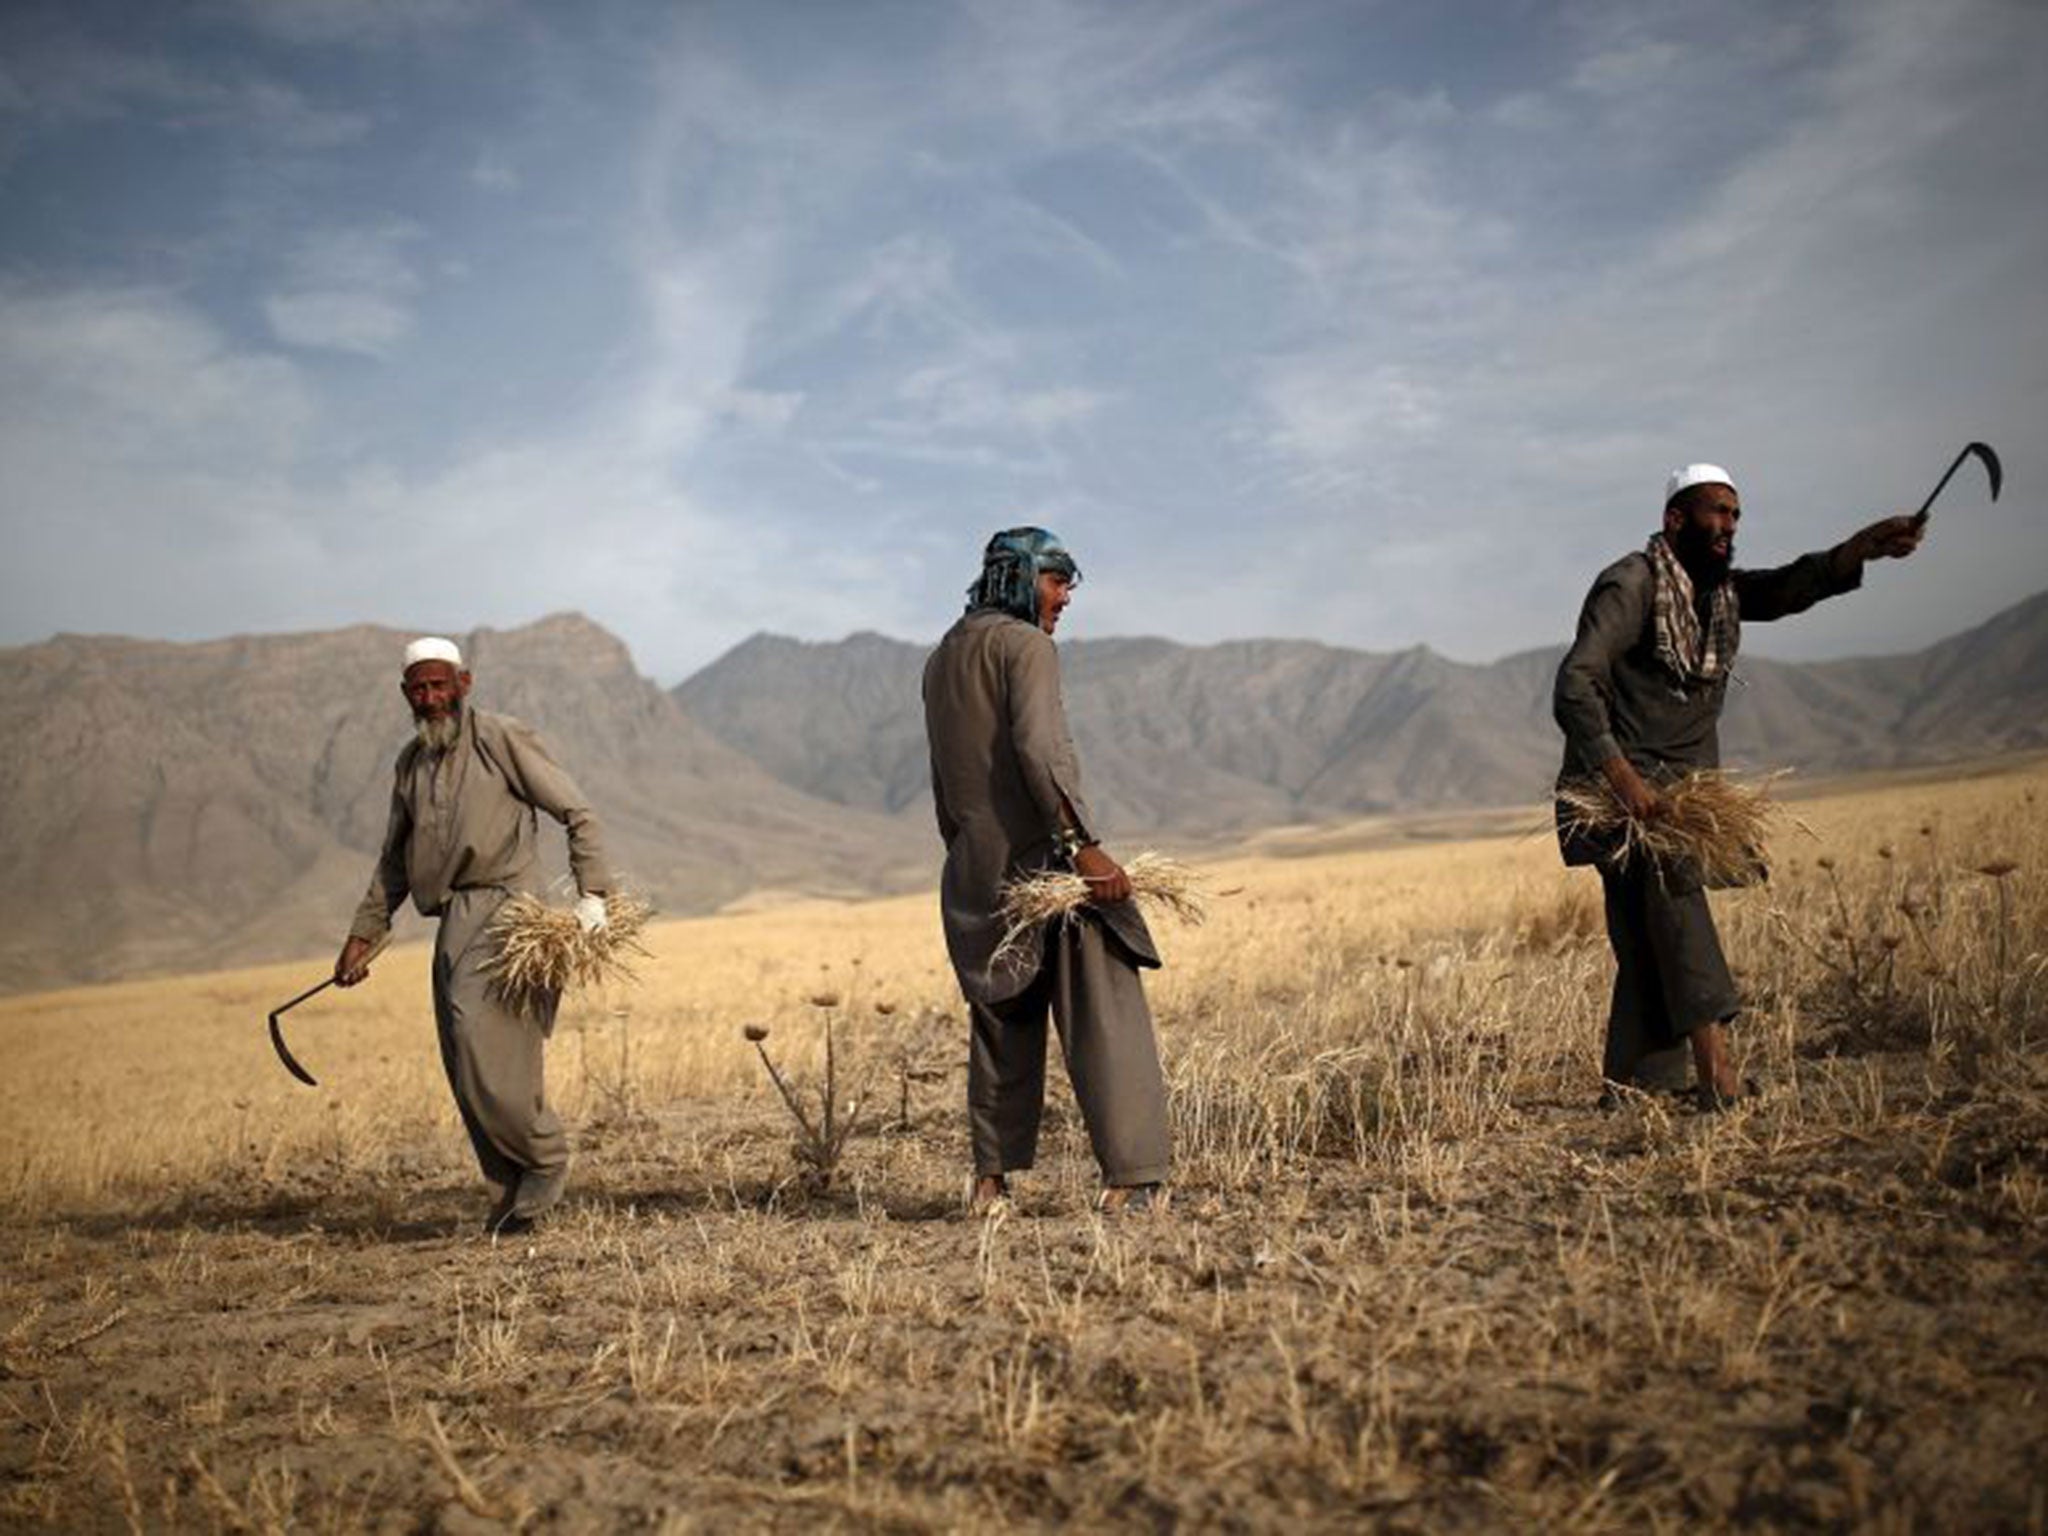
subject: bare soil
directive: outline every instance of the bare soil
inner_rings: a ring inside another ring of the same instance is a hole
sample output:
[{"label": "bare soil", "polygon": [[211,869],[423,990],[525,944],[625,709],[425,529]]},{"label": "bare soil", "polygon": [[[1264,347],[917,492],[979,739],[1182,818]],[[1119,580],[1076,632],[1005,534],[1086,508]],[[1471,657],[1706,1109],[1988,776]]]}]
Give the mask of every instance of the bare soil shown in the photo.
[{"label": "bare soil", "polygon": [[[478,1236],[484,1194],[446,1144],[244,1184],[228,1180],[134,1209],[16,1219],[0,1231],[7,1275],[0,1359],[0,1518],[13,1529],[693,1530],[735,1528],[1493,1528],[1501,1525],[2040,1528],[2048,1501],[2047,1100],[2031,1061],[2024,1081],[1932,1096],[1916,1055],[1838,1057],[1807,1091],[1779,1085],[1756,1107],[1714,1118],[1652,1100],[1601,1113],[1587,1096],[1521,1103],[1484,1139],[1429,1141],[1395,1170],[1327,1157],[1259,1190],[1184,1185],[1170,1215],[1104,1222],[1088,1210],[1086,1153],[1064,1113],[1015,1213],[989,1224],[959,1213],[959,1116],[941,1109],[853,1144],[842,1189],[817,1195],[763,1173],[791,1166],[770,1108],[685,1103],[584,1128],[577,1190],[560,1218],[525,1240]],[[1844,1095],[1881,1102],[1882,1134],[1857,1133]]]}]

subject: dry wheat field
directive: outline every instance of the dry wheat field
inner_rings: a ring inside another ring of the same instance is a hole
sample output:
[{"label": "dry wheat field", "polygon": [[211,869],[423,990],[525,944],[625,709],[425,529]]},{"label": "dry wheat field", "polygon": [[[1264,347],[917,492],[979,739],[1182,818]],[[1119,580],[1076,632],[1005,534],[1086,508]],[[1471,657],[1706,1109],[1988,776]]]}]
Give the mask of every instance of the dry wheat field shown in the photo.
[{"label": "dry wheat field", "polygon": [[[1764,1097],[1722,1117],[1651,1099],[1594,1107],[1607,968],[1593,876],[1560,871],[1547,837],[1512,836],[1214,861],[1209,923],[1161,929],[1169,964],[1152,986],[1173,1091],[1180,1174],[1172,1213],[1105,1223],[1089,1210],[1093,1171],[1068,1101],[1056,1097],[1040,1164],[1003,1220],[962,1216],[964,1032],[928,899],[798,907],[655,926],[639,985],[565,1004],[550,1079],[578,1138],[574,1193],[562,1217],[529,1238],[494,1245],[475,1230],[487,1203],[438,1074],[419,945],[386,954],[367,985],[291,1013],[288,1034],[322,1088],[291,1083],[269,1053],[264,1013],[320,975],[327,961],[0,1001],[0,1526],[71,1531],[1202,1528],[2044,1528],[2048,1511],[2048,766],[2025,764],[1797,800],[1769,886],[1716,897],[1749,1006],[1737,1044]],[[815,1117],[831,1026],[835,1127],[800,1134],[745,1029]]]}]

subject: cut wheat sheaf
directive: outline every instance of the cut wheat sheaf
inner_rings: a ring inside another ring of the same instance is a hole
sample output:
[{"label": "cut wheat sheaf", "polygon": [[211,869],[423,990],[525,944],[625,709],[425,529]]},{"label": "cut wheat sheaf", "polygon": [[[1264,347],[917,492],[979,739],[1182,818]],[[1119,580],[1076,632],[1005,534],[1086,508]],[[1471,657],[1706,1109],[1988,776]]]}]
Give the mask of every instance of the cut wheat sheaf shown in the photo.
[{"label": "cut wheat sheaf", "polygon": [[1613,843],[1618,864],[1646,858],[1659,866],[1691,862],[1710,886],[1749,884],[1767,869],[1768,838],[1784,808],[1770,796],[1771,786],[1782,773],[1747,779],[1722,771],[1701,769],[1659,787],[1660,809],[1655,817],[1643,820],[1629,814],[1608,786],[1597,781],[1563,785],[1557,792],[1562,828],[1568,835],[1585,835]]},{"label": "cut wheat sheaf", "polygon": [[650,903],[634,894],[614,893],[605,898],[607,924],[595,932],[585,932],[571,910],[551,907],[534,894],[519,892],[505,899],[486,929],[496,953],[484,968],[499,993],[514,998],[635,979],[632,957],[650,955],[640,937],[654,911]]},{"label": "cut wheat sheaf", "polygon": [[[1080,875],[1068,870],[1046,870],[1004,882],[1001,888],[998,914],[1004,924],[1004,933],[990,964],[999,966],[1021,949],[1028,933],[1051,919],[1067,917],[1090,901],[1090,887]],[[1199,875],[1180,861],[1147,849],[1123,865],[1132,885],[1133,899],[1143,907],[1197,926],[1206,917],[1206,894]]]}]

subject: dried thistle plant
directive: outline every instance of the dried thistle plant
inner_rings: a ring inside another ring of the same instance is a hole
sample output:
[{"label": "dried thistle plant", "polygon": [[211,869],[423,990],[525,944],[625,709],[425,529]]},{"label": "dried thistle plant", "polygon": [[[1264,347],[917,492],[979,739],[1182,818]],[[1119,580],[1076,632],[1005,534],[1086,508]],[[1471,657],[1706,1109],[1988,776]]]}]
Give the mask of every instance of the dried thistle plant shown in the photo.
[{"label": "dried thistle plant", "polygon": [[829,1187],[835,1177],[844,1148],[862,1126],[860,1097],[850,1098],[841,1110],[837,1077],[838,1065],[833,1026],[833,1012],[840,1000],[835,993],[819,993],[809,1001],[824,1014],[825,1044],[825,1071],[817,1090],[818,1110],[815,1117],[805,1109],[802,1097],[764,1049],[770,1031],[765,1025],[749,1024],[743,1028],[744,1038],[754,1046],[796,1128],[794,1151],[811,1184],[820,1191]]},{"label": "dried thistle plant", "polygon": [[630,957],[650,955],[640,938],[655,909],[636,894],[614,893],[605,897],[607,925],[593,933],[585,931],[569,909],[552,908],[534,894],[519,892],[505,899],[485,930],[496,951],[484,968],[495,990],[512,1001],[575,987],[636,979]]},{"label": "dried thistle plant", "polygon": [[1660,813],[1648,820],[1632,816],[1605,782],[1587,781],[1563,785],[1557,791],[1563,832],[1613,844],[1617,863],[1647,858],[1657,863],[1691,861],[1710,886],[1749,884],[1767,869],[1766,850],[1772,823],[1783,809],[1769,794],[1777,773],[1752,781],[1718,770],[1702,769],[1660,787]]},{"label": "dried thistle plant", "polygon": [[[991,963],[998,966],[1015,954],[1033,929],[1052,919],[1066,917],[1089,903],[1091,890],[1083,877],[1071,871],[1049,869],[1003,883],[998,913],[1004,923],[1004,932]],[[1123,866],[1132,884],[1133,898],[1143,907],[1164,913],[1197,926],[1206,918],[1206,893],[1199,876],[1190,867],[1166,855],[1146,849]]]}]

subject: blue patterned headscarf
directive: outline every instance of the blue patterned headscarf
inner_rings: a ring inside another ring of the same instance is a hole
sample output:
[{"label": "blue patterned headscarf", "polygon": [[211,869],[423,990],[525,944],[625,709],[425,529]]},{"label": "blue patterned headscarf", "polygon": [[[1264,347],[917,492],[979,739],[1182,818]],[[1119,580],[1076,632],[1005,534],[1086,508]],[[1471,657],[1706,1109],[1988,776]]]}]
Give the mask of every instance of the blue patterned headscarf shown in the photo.
[{"label": "blue patterned headscarf", "polygon": [[1038,527],[1020,527],[996,533],[986,546],[982,574],[968,590],[968,610],[993,608],[1036,624],[1038,617],[1037,580],[1045,571],[1065,576],[1076,585],[1081,579],[1080,570],[1055,533]]}]

